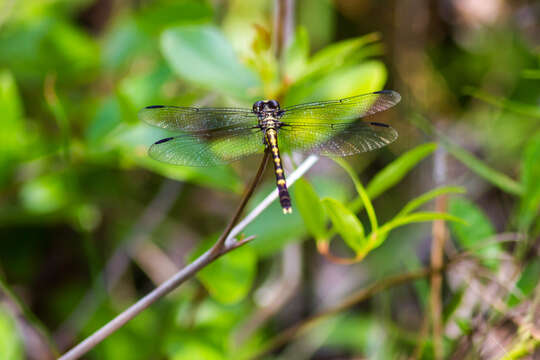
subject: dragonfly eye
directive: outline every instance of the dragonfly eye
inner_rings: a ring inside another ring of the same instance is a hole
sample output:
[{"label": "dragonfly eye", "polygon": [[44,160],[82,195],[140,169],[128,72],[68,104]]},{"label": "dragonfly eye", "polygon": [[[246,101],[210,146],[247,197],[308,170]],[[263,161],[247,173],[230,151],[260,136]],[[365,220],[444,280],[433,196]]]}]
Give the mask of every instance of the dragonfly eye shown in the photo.
[{"label": "dragonfly eye", "polygon": [[269,100],[267,103],[269,108],[272,110],[279,110],[280,108],[280,107],[279,103],[275,100]]},{"label": "dragonfly eye", "polygon": [[253,112],[258,112],[262,111],[262,107],[264,102],[262,101],[258,101],[253,104],[253,109],[252,107]]}]

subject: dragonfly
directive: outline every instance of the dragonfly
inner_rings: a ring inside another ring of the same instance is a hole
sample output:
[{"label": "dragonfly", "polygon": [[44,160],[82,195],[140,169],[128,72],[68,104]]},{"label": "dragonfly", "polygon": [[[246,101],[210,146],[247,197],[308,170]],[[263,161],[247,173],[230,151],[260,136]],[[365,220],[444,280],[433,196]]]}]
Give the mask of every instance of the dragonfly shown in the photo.
[{"label": "dragonfly", "polygon": [[273,158],[274,170],[281,207],[286,215],[292,212],[291,199],[288,191],[280,152],[300,151],[305,153],[334,157],[349,156],[381,148],[397,140],[398,134],[391,126],[384,123],[369,121],[365,118],[396,105],[401,99],[400,94],[392,90],[384,90],[336,100],[313,102],[282,108],[277,100],[261,100],[254,103],[252,109],[240,108],[227,108],[187,107],[155,105],[145,107],[139,113],[140,119],[148,124],[178,133],[178,135],[161,139],[150,146],[148,152],[150,157],[156,160],[175,165],[200,167],[224,165],[248,156],[269,150]]}]

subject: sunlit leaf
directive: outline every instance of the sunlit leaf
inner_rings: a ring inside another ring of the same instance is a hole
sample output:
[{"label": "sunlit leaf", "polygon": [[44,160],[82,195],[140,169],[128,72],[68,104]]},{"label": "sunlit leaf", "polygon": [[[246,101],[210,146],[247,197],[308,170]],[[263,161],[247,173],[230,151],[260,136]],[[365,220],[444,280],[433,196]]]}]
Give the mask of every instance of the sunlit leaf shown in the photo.
[{"label": "sunlit leaf", "polygon": [[315,239],[321,239],[325,237],[327,232],[326,229],[326,220],[325,213],[320,200],[319,197],[310,183],[303,179],[299,179],[294,186],[295,189],[294,194],[295,203],[308,230]]},{"label": "sunlit leaf", "polygon": [[191,26],[180,26],[165,31],[161,37],[161,48],[165,58],[177,75],[186,80],[201,87],[227,94],[245,100],[253,100],[261,89],[261,82],[253,72],[240,63],[231,46],[218,28],[208,25],[193,25]]},{"label": "sunlit leaf", "polygon": [[355,214],[348,210],[344,204],[332,198],[326,198],[322,200],[323,205],[333,224],[335,229],[343,239],[347,245],[357,253],[364,253],[368,251],[366,239],[364,235],[364,230],[363,226]]},{"label": "sunlit leaf", "polygon": [[[251,246],[247,245],[239,248],[214,261],[197,273],[197,277],[203,284],[213,298],[223,303],[228,304],[235,303],[243,299],[248,293],[255,277],[257,257],[255,251]],[[193,259],[204,252],[217,238],[212,237],[198,248],[191,257]]]},{"label": "sunlit leaf", "polygon": [[[461,223],[451,223],[450,227],[458,242],[464,249],[476,249],[479,244],[493,236],[495,232],[494,226],[484,213],[472,202],[464,198],[459,197],[450,199],[449,204],[449,213],[464,220],[467,224]],[[493,244],[477,250],[477,253],[485,257],[484,263],[488,265],[496,265],[498,262],[496,258],[502,251],[500,244]]]}]

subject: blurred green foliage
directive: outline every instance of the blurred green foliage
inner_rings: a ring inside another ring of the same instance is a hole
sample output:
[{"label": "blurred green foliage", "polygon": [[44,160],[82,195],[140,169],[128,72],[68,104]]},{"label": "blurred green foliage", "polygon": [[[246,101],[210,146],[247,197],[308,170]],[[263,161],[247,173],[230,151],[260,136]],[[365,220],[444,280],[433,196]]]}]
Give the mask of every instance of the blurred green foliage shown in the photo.
[{"label": "blurred green foliage", "polygon": [[[47,349],[55,356],[100,327],[179,267],[209,248],[227,222],[258,158],[215,168],[178,167],[156,162],[147,156],[148,145],[169,133],[140,123],[136,113],[144,106],[155,104],[250,107],[259,98],[277,98],[284,106],[315,100],[335,99],[391,87],[401,92],[404,100],[397,109],[379,115],[401,132],[397,142],[382,150],[337,162],[322,160],[290,189],[295,213],[284,217],[277,201],[243,231],[244,236],[256,235],[256,240],[214,262],[172,295],[147,310],[88,354],[88,359],[249,359],[288,327],[341,301],[349,294],[389,275],[428,266],[433,220],[446,219],[450,237],[447,244],[454,252],[469,252],[472,272],[450,270],[443,294],[445,356],[455,355],[466,338],[477,343],[466,350],[472,359],[485,349],[478,339],[494,336],[511,321],[520,334],[511,344],[500,341],[509,358],[521,358],[537,343],[527,326],[538,302],[540,209],[540,58],[529,29],[514,19],[536,14],[527,2],[506,5],[489,25],[475,7],[463,12],[457,1],[438,1],[434,9],[422,7],[421,2],[407,5],[430,19],[412,26],[401,2],[298,0],[295,26],[280,58],[275,56],[274,1],[181,1],[0,0],[0,278],[9,288],[0,289],[0,359],[26,359],[32,351]],[[419,359],[434,359],[431,328],[429,281],[422,279],[406,286],[386,290],[360,305],[318,322],[269,358],[322,358],[363,356],[374,360],[414,356]],[[247,207],[252,210],[275,186],[268,172]],[[168,209],[159,194],[170,180],[184,184]],[[477,293],[494,287],[491,305]],[[434,211],[433,202],[448,198],[446,209]],[[361,263],[347,267],[327,260]],[[528,314],[521,318],[508,316],[505,311]],[[297,164],[303,160],[293,153],[290,162]],[[110,274],[119,269],[118,281]]]}]

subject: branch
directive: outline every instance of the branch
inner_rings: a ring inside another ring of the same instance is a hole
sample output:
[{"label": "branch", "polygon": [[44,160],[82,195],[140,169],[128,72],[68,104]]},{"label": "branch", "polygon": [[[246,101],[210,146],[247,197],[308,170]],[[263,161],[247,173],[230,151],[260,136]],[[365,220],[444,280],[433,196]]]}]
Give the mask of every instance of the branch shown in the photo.
[{"label": "branch", "polygon": [[246,190],[234,215],[220,237],[212,247],[168,280],[159,286],[116,317],[59,358],[58,360],[72,360],[77,359],[88,352],[102,341],[155,302],[175,289],[181,284],[195,275],[198,271],[211,263],[223,255],[243,245],[255,237],[246,238],[239,241],[230,241],[225,243],[239,218],[254,190],[261,178],[269,157],[269,151],[266,150],[256,175]]}]

